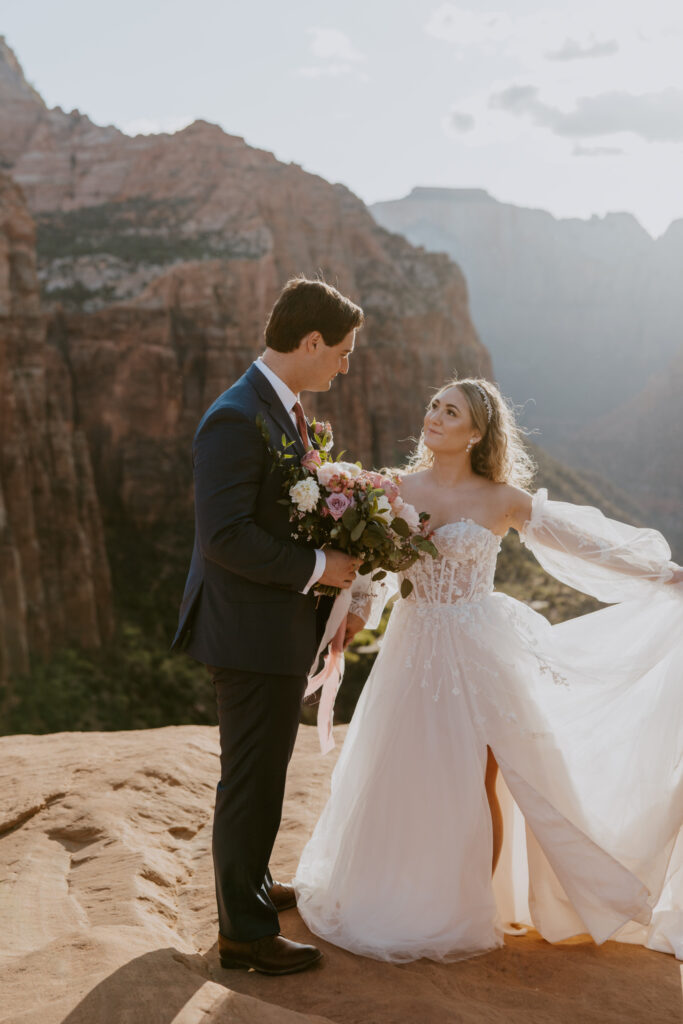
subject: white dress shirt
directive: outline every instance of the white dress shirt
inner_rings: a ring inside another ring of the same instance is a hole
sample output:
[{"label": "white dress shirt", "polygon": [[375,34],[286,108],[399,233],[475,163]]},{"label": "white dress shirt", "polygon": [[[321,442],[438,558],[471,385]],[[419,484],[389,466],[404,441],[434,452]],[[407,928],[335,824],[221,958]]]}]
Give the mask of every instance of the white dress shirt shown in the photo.
[{"label": "white dress shirt", "polygon": [[[298,428],[293,408],[295,403],[299,401],[299,396],[294,394],[291,390],[265,362],[259,356],[254,364],[266,378],[273,388],[290,417],[298,433]],[[316,561],[314,571],[308,582],[301,592],[306,595],[324,573],[326,565],[326,557],[323,550],[315,549]]]}]

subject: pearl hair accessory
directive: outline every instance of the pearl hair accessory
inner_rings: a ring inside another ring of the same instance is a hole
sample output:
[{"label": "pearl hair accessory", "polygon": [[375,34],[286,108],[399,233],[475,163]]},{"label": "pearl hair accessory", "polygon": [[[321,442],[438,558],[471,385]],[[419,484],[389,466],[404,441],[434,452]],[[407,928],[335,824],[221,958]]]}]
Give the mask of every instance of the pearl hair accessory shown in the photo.
[{"label": "pearl hair accessory", "polygon": [[484,401],[486,407],[487,413],[487,424],[491,422],[492,414],[492,408],[489,396],[485,389],[479,384],[475,383],[474,385],[477,389],[481,395]]}]

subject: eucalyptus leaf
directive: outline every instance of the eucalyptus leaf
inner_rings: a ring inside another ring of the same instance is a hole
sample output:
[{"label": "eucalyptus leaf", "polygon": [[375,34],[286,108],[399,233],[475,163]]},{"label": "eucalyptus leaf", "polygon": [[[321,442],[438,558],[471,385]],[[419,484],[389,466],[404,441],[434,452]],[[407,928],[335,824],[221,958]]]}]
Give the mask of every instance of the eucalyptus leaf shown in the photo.
[{"label": "eucalyptus leaf", "polygon": [[364,576],[368,574],[373,571],[373,567],[372,562],[366,562],[368,561],[362,563],[358,570],[359,575]]},{"label": "eucalyptus leaf", "polygon": [[407,579],[403,579],[401,583],[400,589],[401,597],[405,599],[408,597],[413,590],[413,583]]},{"label": "eucalyptus leaf", "polygon": [[341,521],[348,530],[353,531],[358,523],[360,518],[359,514],[355,508],[350,507],[343,513]]},{"label": "eucalyptus leaf", "polygon": [[350,537],[351,541],[355,541],[359,540],[363,533],[367,524],[365,520],[361,519],[357,524],[351,531]]},{"label": "eucalyptus leaf", "polygon": [[383,579],[387,576],[387,572],[384,570],[380,570],[372,576],[372,581],[379,581]]},{"label": "eucalyptus leaf", "polygon": [[411,533],[408,523],[400,517],[395,517],[391,524],[392,529],[400,536],[404,538],[410,537]]}]

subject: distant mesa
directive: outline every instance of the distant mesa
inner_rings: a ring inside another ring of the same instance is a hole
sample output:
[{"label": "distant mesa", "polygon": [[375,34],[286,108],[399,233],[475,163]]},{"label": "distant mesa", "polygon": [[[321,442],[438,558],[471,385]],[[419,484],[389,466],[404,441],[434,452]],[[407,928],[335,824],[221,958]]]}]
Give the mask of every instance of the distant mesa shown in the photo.
[{"label": "distant mesa", "polygon": [[498,203],[486,190],[478,188],[458,188],[415,186],[411,191],[408,198],[412,199],[435,200],[454,200],[460,202],[483,202]]},{"label": "distant mesa", "polygon": [[[372,211],[379,224],[432,251],[446,253],[462,266],[467,282],[473,319],[493,358],[496,374],[505,392],[524,408],[527,427],[539,429],[537,440],[567,462],[605,474],[617,487],[631,491],[641,502],[645,517],[683,548],[683,531],[679,510],[683,495],[683,474],[671,476],[664,459],[647,456],[656,445],[657,419],[639,416],[637,432],[627,410],[644,409],[653,399],[638,398],[652,375],[665,382],[683,339],[683,290],[680,285],[680,268],[683,263],[683,221],[674,222],[663,236],[654,240],[631,213],[615,212],[586,219],[553,217],[547,212],[499,202],[482,190],[415,188],[406,198],[373,204]],[[680,456],[683,445],[683,404],[675,401],[666,418],[667,433]],[[609,443],[601,434],[610,425]]]}]

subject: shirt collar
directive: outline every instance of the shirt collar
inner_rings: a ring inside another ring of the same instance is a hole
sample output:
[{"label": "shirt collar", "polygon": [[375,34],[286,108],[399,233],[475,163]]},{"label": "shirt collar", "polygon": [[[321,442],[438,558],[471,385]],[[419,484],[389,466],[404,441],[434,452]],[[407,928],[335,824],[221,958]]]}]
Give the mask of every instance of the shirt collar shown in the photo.
[{"label": "shirt collar", "polygon": [[287,412],[291,413],[294,406],[299,400],[299,396],[292,392],[291,390],[271,368],[264,362],[260,355],[256,360],[254,365],[260,370],[272,386]]}]

